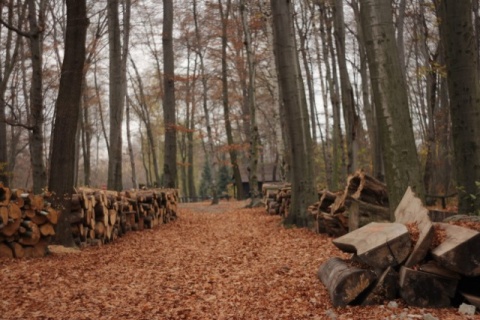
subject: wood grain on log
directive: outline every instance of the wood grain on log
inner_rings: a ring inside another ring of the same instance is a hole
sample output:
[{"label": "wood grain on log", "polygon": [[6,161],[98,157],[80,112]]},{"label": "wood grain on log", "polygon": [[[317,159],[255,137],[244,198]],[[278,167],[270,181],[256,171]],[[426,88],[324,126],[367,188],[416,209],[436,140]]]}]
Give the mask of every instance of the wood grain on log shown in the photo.
[{"label": "wood grain on log", "polygon": [[373,288],[370,290],[361,304],[365,306],[366,305],[373,305],[377,304],[381,305],[386,301],[391,301],[397,297],[399,276],[397,272],[391,267],[388,267],[380,276],[376,282]]},{"label": "wood grain on log", "polygon": [[361,269],[347,265],[344,261],[339,258],[331,258],[321,265],[317,273],[317,275],[329,292],[332,303],[335,307],[343,307],[354,301],[358,297],[372,284],[376,277],[372,271]]},{"label": "wood grain on log", "polygon": [[446,239],[437,247],[432,250],[432,256],[441,265],[446,268],[464,275],[473,277],[480,276],[480,233],[476,231],[458,226],[445,223],[435,223],[446,232]]},{"label": "wood grain on log", "polygon": [[411,269],[403,266],[400,271],[400,296],[410,305],[420,307],[447,307],[451,305],[451,300],[455,295],[456,290],[458,283],[458,279],[440,276],[436,274]]},{"label": "wood grain on log", "polygon": [[335,246],[345,252],[356,253],[359,259],[373,268],[384,269],[390,266],[395,266],[403,262],[407,257],[410,252],[411,242],[408,230],[405,225],[397,223],[377,223],[373,222],[365,226],[332,241]]},{"label": "wood grain on log", "polygon": [[412,253],[405,263],[405,267],[411,267],[423,260],[428,252],[433,239],[434,233],[433,225],[428,214],[428,210],[423,205],[421,201],[413,192],[409,186],[407,190],[395,211],[395,216],[396,222],[405,224],[414,223],[417,225],[419,232],[419,238],[414,247]]}]

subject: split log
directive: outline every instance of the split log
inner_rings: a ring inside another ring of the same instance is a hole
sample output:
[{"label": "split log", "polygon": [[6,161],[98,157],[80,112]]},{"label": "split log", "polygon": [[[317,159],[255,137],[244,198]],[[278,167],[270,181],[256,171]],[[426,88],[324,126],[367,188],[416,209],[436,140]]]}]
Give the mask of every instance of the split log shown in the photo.
[{"label": "split log", "polygon": [[446,238],[439,246],[432,250],[432,256],[441,265],[446,268],[466,276],[472,276],[470,277],[480,276],[480,233],[476,231],[458,226],[445,223],[436,223],[440,228],[444,230],[446,234]]},{"label": "split log", "polygon": [[348,228],[350,232],[364,226],[372,222],[384,222],[390,220],[390,212],[388,207],[385,207],[376,205],[353,199],[349,206],[347,210],[348,216]]},{"label": "split log", "polygon": [[458,279],[441,276],[436,274],[418,270],[414,270],[403,266],[400,271],[400,296],[406,301],[408,305],[419,307],[447,307],[451,305],[451,300],[455,295],[458,283]]},{"label": "split log", "polygon": [[40,234],[43,236],[51,236],[55,235],[55,230],[53,225],[49,223],[47,223],[42,225],[38,228],[40,229]]},{"label": "split log", "polygon": [[48,241],[43,239],[33,246],[25,246],[24,249],[25,258],[37,258],[44,257],[48,252]]},{"label": "split log", "polygon": [[343,213],[331,214],[320,212],[317,215],[317,221],[318,229],[319,233],[325,233],[332,237],[339,237],[344,235],[348,233],[348,219]]},{"label": "split log", "polygon": [[403,262],[407,257],[410,252],[411,242],[408,230],[405,225],[397,223],[377,223],[373,222],[365,226],[332,241],[339,249],[345,252],[355,253],[362,262],[376,269],[384,269],[390,266],[396,266]]},{"label": "split log", "polygon": [[59,222],[58,221],[59,212],[53,208],[50,207],[46,209],[40,211],[40,214],[42,214],[46,216],[47,220],[51,223],[55,225]]},{"label": "split log", "polygon": [[358,200],[379,206],[388,207],[388,195],[386,185],[382,182],[374,178],[367,174],[363,170],[359,170],[347,178],[347,185],[344,191],[335,200],[331,207],[331,213],[339,212],[344,210],[347,198]]},{"label": "split log", "polygon": [[422,202],[413,192],[409,186],[407,190],[395,211],[395,216],[396,222],[405,224],[415,223],[419,231],[419,238],[416,243],[410,256],[404,264],[407,267],[411,267],[415,265],[425,258],[426,254],[427,254],[433,239],[434,233],[433,225],[429,217],[428,210],[423,206]]},{"label": "split log", "polygon": [[0,258],[14,258],[13,252],[11,248],[7,245],[4,243],[0,243]]},{"label": "split log", "polygon": [[16,242],[12,242],[11,245],[12,251],[15,258],[22,258],[25,256],[25,252],[23,246]]},{"label": "split log", "polygon": [[39,228],[36,224],[30,221],[22,221],[22,226],[26,227],[28,231],[21,235],[23,236],[17,241],[21,244],[24,245],[28,245],[32,246],[37,244],[39,242],[41,235]]},{"label": "split log", "polygon": [[331,213],[330,206],[334,203],[336,199],[339,195],[339,193],[334,193],[327,190],[323,190],[321,198],[319,199],[319,203],[318,207],[320,211],[328,213]]},{"label": "split log", "polygon": [[388,267],[380,276],[371,290],[367,293],[366,297],[361,304],[362,306],[371,305],[382,304],[386,301],[390,301],[397,298],[399,275],[392,267]]},{"label": "split log", "polygon": [[12,236],[17,232],[19,228],[21,223],[21,219],[17,219],[15,220],[9,219],[9,220],[8,224],[3,227],[5,228],[0,229],[0,233],[1,233],[7,237],[11,237]]},{"label": "split log", "polygon": [[361,269],[347,265],[341,258],[331,258],[320,266],[317,275],[329,292],[332,303],[335,307],[343,307],[351,303],[361,295],[372,283],[376,277],[372,271]]},{"label": "split log", "polygon": [[9,218],[14,219],[20,219],[22,216],[22,212],[20,208],[14,203],[9,203],[8,208],[8,212]]}]

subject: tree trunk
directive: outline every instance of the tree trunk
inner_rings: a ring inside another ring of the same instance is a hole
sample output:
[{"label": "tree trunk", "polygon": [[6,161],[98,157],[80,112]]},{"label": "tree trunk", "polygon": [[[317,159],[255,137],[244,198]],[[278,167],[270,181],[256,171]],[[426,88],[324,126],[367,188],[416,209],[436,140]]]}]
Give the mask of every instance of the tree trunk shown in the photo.
[{"label": "tree trunk", "polygon": [[229,97],[228,90],[228,68],[227,64],[228,28],[228,21],[231,8],[231,0],[227,1],[225,10],[223,7],[222,1],[220,0],[218,2],[222,24],[222,37],[221,35],[222,43],[222,98],[226,133],[227,137],[228,149],[230,157],[230,160],[233,172],[233,176],[237,192],[236,194],[237,200],[241,200],[245,197],[242,182],[238,161],[238,157],[237,152],[234,147],[235,142],[234,142],[230,117]]},{"label": "tree trunk", "polygon": [[336,44],[340,76],[343,112],[345,128],[347,151],[347,174],[353,174],[357,169],[357,161],[359,149],[358,136],[360,121],[355,109],[355,105],[353,89],[349,77],[347,67],[345,43],[345,27],[343,5],[343,0],[335,0],[334,11],[334,24]]},{"label": "tree trunk", "polygon": [[420,164],[417,154],[412,125],[412,121],[409,112],[406,82],[399,58],[395,37],[392,14],[392,8],[390,2],[382,0],[366,0],[361,3],[361,14],[366,44],[373,94],[381,140],[384,159],[386,178],[389,194],[389,203],[393,221],[393,213],[408,186],[412,187],[420,198],[424,199],[424,188],[421,175]]},{"label": "tree trunk", "polygon": [[362,94],[363,110],[365,117],[370,143],[372,167],[372,175],[381,181],[385,181],[381,145],[379,139],[379,132],[376,119],[375,111],[371,104],[370,97],[371,94],[370,81],[368,77],[368,71],[367,56],[366,52],[364,31],[361,22],[360,12],[358,4],[356,1],[352,1],[352,6],[358,27],[357,36],[359,45],[360,65],[360,70],[362,86]]},{"label": "tree trunk", "polygon": [[457,178],[457,188],[459,192],[459,213],[474,213],[478,214],[480,206],[480,134],[479,130],[480,116],[480,95],[479,91],[477,49],[475,45],[474,33],[472,23],[471,0],[456,2],[449,0],[443,0],[437,4],[441,20],[440,29],[440,34],[445,47],[447,72],[450,101],[450,110],[452,125],[452,132],[455,155],[455,163]]},{"label": "tree trunk", "polygon": [[211,181],[210,188],[212,195],[212,204],[218,204],[219,201],[217,191],[217,187],[216,183],[218,170],[218,161],[216,160],[216,156],[209,113],[207,100],[208,96],[208,90],[206,70],[202,50],[202,46],[199,26],[198,24],[197,1],[193,0],[193,9],[197,47],[197,54],[200,60],[200,68],[203,91],[203,99],[202,104],[205,117],[205,122],[207,131],[208,147],[205,152],[206,164],[211,170]]},{"label": "tree trunk", "polygon": [[292,3],[287,0],[271,0],[275,41],[276,62],[280,88],[282,92],[283,103],[286,119],[288,119],[287,130],[291,143],[290,153],[292,158],[292,201],[290,211],[285,223],[305,227],[311,224],[307,215],[307,209],[309,205],[315,202],[316,196],[314,183],[312,147],[312,141],[310,133],[308,112],[306,104],[305,92],[301,90],[303,88],[296,48],[292,17]]},{"label": "tree trunk", "polygon": [[[14,43],[13,31],[8,29],[5,41],[4,58],[0,63],[0,70],[4,71],[0,75],[0,182],[3,182],[4,186],[8,186],[13,172],[12,173],[9,169],[13,167],[13,163],[9,163],[9,156],[7,146],[7,125],[5,120],[6,114],[5,95],[9,81],[15,65],[17,64],[19,45],[22,37],[17,37]],[[14,12],[13,9],[13,2],[11,1],[8,5],[8,21],[9,25],[13,25]],[[12,140],[12,150],[14,145]],[[0,6],[3,10],[2,5]]]},{"label": "tree trunk", "polygon": [[53,140],[51,166],[49,184],[49,190],[55,193],[54,202],[62,211],[57,227],[57,241],[66,246],[74,246],[68,215],[71,207],[71,195],[73,191],[74,175],[75,138],[81,101],[82,90],[83,70],[85,58],[85,46],[88,23],[86,12],[86,1],[72,0],[67,0],[67,25],[65,43],[65,53],[60,82],[59,93],[56,105],[56,114]]},{"label": "tree trunk", "polygon": [[43,74],[42,70],[43,66],[42,47],[43,42],[42,37],[42,31],[37,20],[37,14],[42,15],[42,8],[37,12],[36,4],[34,0],[28,0],[30,33],[29,42],[31,52],[32,74],[30,92],[30,104],[31,132],[29,136],[33,184],[33,193],[41,193],[47,184],[47,179],[44,161],[44,149],[43,145],[44,141],[43,127],[45,122],[43,111]]},{"label": "tree trunk", "polygon": [[177,184],[177,161],[176,120],[175,97],[175,83],[174,64],[173,41],[173,0],[163,0],[164,8],[163,30],[162,37],[164,60],[164,91],[163,108],[164,114],[165,136],[164,161],[164,185],[168,188],[175,188]]},{"label": "tree trunk", "polygon": [[260,198],[260,194],[258,186],[258,175],[257,177],[258,162],[259,134],[256,117],[256,94],[255,87],[256,71],[254,54],[252,51],[252,44],[251,33],[249,25],[249,20],[247,14],[247,10],[245,0],[240,0],[240,11],[244,34],[244,43],[245,47],[248,71],[248,80],[247,101],[249,112],[250,129],[249,136],[250,140],[249,157],[249,165],[248,169],[249,175],[250,195],[249,195],[252,200],[252,205]]},{"label": "tree trunk", "polygon": [[125,96],[123,83],[122,68],[122,51],[120,37],[119,10],[119,0],[108,0],[107,4],[108,18],[109,52],[109,92],[110,114],[109,151],[108,179],[107,188],[110,190],[115,190],[119,191],[123,189],[122,182],[122,131],[124,100]]}]

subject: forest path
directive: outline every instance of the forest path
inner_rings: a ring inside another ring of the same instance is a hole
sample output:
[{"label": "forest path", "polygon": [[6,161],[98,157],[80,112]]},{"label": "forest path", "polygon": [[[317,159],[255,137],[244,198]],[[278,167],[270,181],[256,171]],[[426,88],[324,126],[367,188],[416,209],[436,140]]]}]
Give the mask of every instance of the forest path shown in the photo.
[{"label": "forest path", "polygon": [[[319,265],[331,256],[343,256],[331,243],[330,239],[303,229],[287,229],[282,226],[280,217],[266,215],[263,209],[243,209],[244,202],[230,201],[212,207],[207,203],[181,204],[177,221],[153,229],[130,233],[111,244],[100,247],[91,247],[73,254],[55,254],[41,259],[0,261],[0,319],[245,319],[331,319],[325,312],[332,308],[328,294],[316,275]],[[380,319],[404,311],[375,306],[348,308],[334,310],[339,319]]]}]

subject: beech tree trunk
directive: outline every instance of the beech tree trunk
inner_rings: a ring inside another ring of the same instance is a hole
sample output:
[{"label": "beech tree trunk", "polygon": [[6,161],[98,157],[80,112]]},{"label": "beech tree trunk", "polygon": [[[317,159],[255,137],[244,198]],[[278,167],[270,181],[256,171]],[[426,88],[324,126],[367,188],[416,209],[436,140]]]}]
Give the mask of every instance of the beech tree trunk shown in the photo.
[{"label": "beech tree trunk", "polygon": [[203,91],[202,104],[205,117],[205,121],[207,132],[207,142],[208,146],[205,150],[206,165],[211,169],[211,183],[210,187],[212,199],[212,205],[219,203],[217,188],[218,160],[217,162],[216,156],[211,124],[207,101],[208,95],[208,88],[206,71],[202,49],[201,37],[198,23],[197,0],[193,0],[193,11],[195,27],[195,31],[197,44],[196,52],[200,61],[200,69]]},{"label": "beech tree trunk", "polygon": [[[35,0],[28,0],[30,33],[29,40],[32,68],[32,74],[30,90],[30,105],[31,131],[29,137],[29,144],[32,168],[33,188],[34,193],[41,193],[47,184],[47,179],[44,158],[44,138],[43,127],[45,121],[43,111],[43,74],[42,70],[43,66],[43,61],[42,44],[43,46],[42,31],[39,22],[43,23],[43,1],[40,2],[40,9],[37,10]],[[40,15],[40,21],[38,21],[37,15]]]},{"label": "beech tree trunk", "polygon": [[288,119],[287,130],[290,140],[290,152],[292,159],[292,201],[289,215],[284,222],[302,227],[307,227],[310,223],[307,213],[308,206],[315,202],[316,196],[314,181],[311,130],[310,132],[308,110],[300,72],[292,18],[292,3],[288,0],[271,0],[275,41],[276,62],[280,89],[282,93],[283,103],[286,119]]},{"label": "beech tree trunk", "polygon": [[164,114],[165,136],[164,161],[164,185],[168,188],[175,188],[177,184],[177,158],[176,123],[175,92],[174,54],[173,51],[173,0],[163,0],[164,10],[163,31],[162,36],[164,60],[164,93],[163,108]]},{"label": "beech tree trunk", "polygon": [[250,196],[252,200],[251,204],[254,204],[255,201],[260,198],[260,194],[258,186],[258,179],[257,174],[259,151],[258,153],[259,143],[259,134],[256,117],[256,94],[255,85],[256,71],[254,54],[252,51],[252,42],[245,0],[240,0],[240,11],[244,34],[244,42],[246,54],[248,73],[248,80],[247,101],[249,112],[250,129],[249,136],[250,143],[249,154],[249,165],[248,170],[249,174]]},{"label": "beech tree trunk", "polygon": [[123,83],[122,68],[122,50],[120,38],[119,9],[119,0],[107,0],[108,19],[109,61],[109,91],[110,113],[109,152],[108,179],[107,188],[110,190],[115,190],[119,191],[123,189],[122,180],[122,131],[124,100],[125,96]]},{"label": "beech tree trunk", "polygon": [[474,213],[478,214],[480,207],[480,131],[479,127],[480,119],[480,93],[478,75],[478,57],[472,21],[472,4],[470,0],[458,2],[450,0],[442,0],[437,3],[441,20],[440,29],[440,34],[444,44],[446,56],[447,76],[450,100],[450,108],[453,142],[455,154],[454,158],[457,178],[457,188],[459,192],[459,212],[466,214]]},{"label": "beech tree trunk", "polygon": [[218,1],[218,2],[222,24],[222,98],[226,133],[227,137],[227,141],[229,148],[230,161],[232,166],[234,180],[237,192],[236,195],[237,200],[241,200],[245,197],[242,182],[238,161],[238,157],[237,152],[234,147],[235,142],[233,137],[230,116],[229,98],[228,89],[228,74],[227,57],[228,35],[228,23],[231,7],[231,0],[227,0],[225,10],[221,0]]},{"label": "beech tree trunk", "polygon": [[347,68],[345,41],[345,26],[343,4],[343,0],[335,0],[334,11],[334,22],[336,46],[338,59],[341,87],[341,92],[346,139],[347,155],[347,174],[351,174],[357,170],[357,161],[359,149],[358,136],[360,121],[355,109],[354,95]]},{"label": "beech tree trunk", "polygon": [[[21,36],[14,39],[12,30],[8,30],[5,40],[5,53],[4,60],[0,61],[0,70],[3,70],[0,74],[0,182],[3,182],[3,185],[8,187],[12,173],[9,169],[13,167],[13,164],[9,162],[9,156],[7,146],[7,125],[5,120],[6,114],[5,95],[13,70],[18,58],[18,52]],[[8,2],[8,24],[13,25],[14,12],[13,9],[13,2]],[[0,5],[0,9],[3,9],[3,5]],[[13,145],[11,149],[15,149]]]},{"label": "beech tree trunk", "polygon": [[393,221],[393,213],[408,186],[412,187],[420,198],[424,199],[424,187],[413,133],[412,122],[409,112],[406,82],[403,70],[402,70],[395,38],[391,2],[387,0],[366,0],[361,3],[361,13],[363,29],[365,34],[367,54],[373,91],[373,95],[382,146],[387,184],[389,193],[389,203]]},{"label": "beech tree trunk", "polygon": [[82,91],[83,70],[85,58],[85,46],[88,21],[86,10],[86,0],[67,0],[67,23],[65,43],[65,54],[63,63],[58,97],[56,105],[56,115],[53,136],[52,156],[49,183],[49,190],[55,193],[54,198],[54,204],[62,210],[57,227],[57,241],[66,246],[74,246],[68,215],[71,207],[71,196],[74,186],[75,158],[75,139],[80,111]]}]

